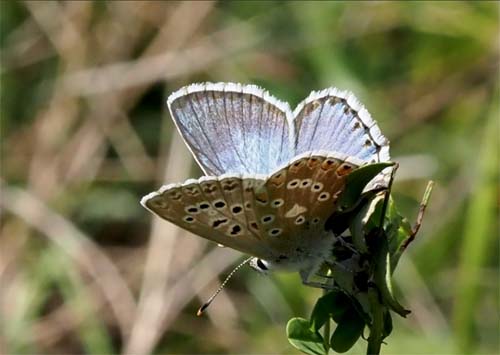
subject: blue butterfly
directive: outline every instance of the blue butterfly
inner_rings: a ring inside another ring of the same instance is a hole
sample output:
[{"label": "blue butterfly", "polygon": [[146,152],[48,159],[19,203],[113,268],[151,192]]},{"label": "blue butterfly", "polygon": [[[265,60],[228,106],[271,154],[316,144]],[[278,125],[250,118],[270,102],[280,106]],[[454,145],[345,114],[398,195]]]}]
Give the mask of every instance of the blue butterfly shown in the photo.
[{"label": "blue butterfly", "polygon": [[292,111],[287,103],[278,100],[257,86],[231,83],[205,83],[186,86],[169,96],[168,105],[172,117],[179,132],[206,176],[179,184],[166,185],[144,197],[140,203],[156,215],[204,238],[253,256],[250,265],[261,271],[275,269],[299,271],[305,283],[330,254],[335,236],[324,228],[325,220],[337,209],[336,202],[344,188],[346,177],[359,166],[369,163],[389,161],[389,143],[367,111],[351,93],[332,88],[312,93]]}]

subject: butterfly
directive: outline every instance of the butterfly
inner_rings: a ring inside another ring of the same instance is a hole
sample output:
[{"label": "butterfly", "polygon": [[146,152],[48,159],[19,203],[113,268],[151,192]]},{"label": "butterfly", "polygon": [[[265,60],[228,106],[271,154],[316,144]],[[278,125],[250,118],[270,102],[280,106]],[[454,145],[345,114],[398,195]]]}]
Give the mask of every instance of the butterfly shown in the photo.
[{"label": "butterfly", "polygon": [[287,103],[278,100],[261,87],[232,83],[204,83],[188,85],[171,94],[167,101],[171,116],[180,134],[206,176],[176,184],[166,185],[142,198],[141,204],[156,215],[204,238],[252,256],[250,265],[261,272],[273,269],[299,271],[304,282],[329,255],[334,239],[333,234],[325,229],[325,222],[336,209],[340,194],[344,191],[347,177],[359,167],[369,163],[389,161],[389,143],[367,111],[351,93],[332,88],[312,93],[292,111]]}]

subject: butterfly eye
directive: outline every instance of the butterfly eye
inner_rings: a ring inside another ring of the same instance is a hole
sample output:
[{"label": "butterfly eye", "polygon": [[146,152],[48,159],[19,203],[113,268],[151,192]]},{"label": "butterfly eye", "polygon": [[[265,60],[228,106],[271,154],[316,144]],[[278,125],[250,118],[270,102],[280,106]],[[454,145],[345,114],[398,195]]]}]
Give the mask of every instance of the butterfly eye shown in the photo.
[{"label": "butterfly eye", "polygon": [[267,273],[269,270],[269,263],[266,261],[259,258],[253,257],[250,262],[250,266],[257,271],[261,273],[267,274]]},{"label": "butterfly eye", "polygon": [[192,223],[194,222],[194,218],[191,216],[185,216],[183,219],[184,221],[188,223]]},{"label": "butterfly eye", "polygon": [[261,270],[266,271],[268,270],[268,268],[266,264],[267,263],[264,263],[261,259],[257,259],[256,264]]}]

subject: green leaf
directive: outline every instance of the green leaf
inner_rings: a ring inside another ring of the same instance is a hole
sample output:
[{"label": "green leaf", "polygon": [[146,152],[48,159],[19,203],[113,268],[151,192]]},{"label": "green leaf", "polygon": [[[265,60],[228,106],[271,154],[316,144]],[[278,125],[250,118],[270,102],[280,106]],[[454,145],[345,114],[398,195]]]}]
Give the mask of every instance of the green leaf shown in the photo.
[{"label": "green leaf", "polygon": [[386,163],[376,163],[363,166],[355,170],[346,177],[346,186],[344,191],[340,197],[338,204],[342,210],[347,210],[355,205],[359,200],[363,190],[370,181],[384,169],[394,165],[391,161]]},{"label": "green leaf", "polygon": [[403,252],[402,246],[409,238],[412,232],[412,227],[406,218],[402,217],[397,209],[393,200],[391,198],[387,209],[385,229],[389,245],[389,253],[391,257],[391,273],[393,272]]},{"label": "green leaf", "polygon": [[383,330],[383,339],[390,335],[392,333],[393,327],[392,317],[390,312],[388,309],[384,309]]},{"label": "green leaf", "polygon": [[358,313],[354,311],[355,312],[350,312],[343,315],[331,337],[330,344],[331,348],[336,352],[343,353],[347,351],[354,345],[361,335],[364,329],[365,323]]},{"label": "green leaf", "polygon": [[362,253],[368,253],[368,248],[366,243],[365,236],[369,234],[369,232],[379,224],[380,218],[380,207],[383,202],[385,193],[377,196],[372,200],[364,205],[351,223],[350,228],[351,234],[353,239],[353,243],[357,250]]},{"label": "green leaf", "polygon": [[337,323],[343,314],[352,309],[350,298],[340,291],[332,291],[318,299],[311,314],[310,322],[311,328],[315,331],[319,330],[331,317]]},{"label": "green leaf", "polygon": [[376,196],[380,191],[379,189],[368,191],[362,194],[354,205],[349,207],[347,210],[339,211],[335,211],[327,220],[325,224],[325,229],[330,230],[333,234],[339,235],[347,229],[351,224],[354,219],[358,217],[359,212],[361,211],[364,206],[369,205]]},{"label": "green leaf", "polygon": [[389,252],[388,250],[386,233],[381,233],[374,253],[375,263],[374,279],[383,301],[389,308],[403,317],[404,317],[411,312],[404,308],[395,298],[392,291],[391,268],[391,261]]},{"label": "green leaf", "polygon": [[288,340],[292,346],[306,354],[317,355],[324,355],[328,353],[324,346],[324,340],[320,333],[311,329],[309,320],[301,318],[293,318],[289,320],[286,328]]}]

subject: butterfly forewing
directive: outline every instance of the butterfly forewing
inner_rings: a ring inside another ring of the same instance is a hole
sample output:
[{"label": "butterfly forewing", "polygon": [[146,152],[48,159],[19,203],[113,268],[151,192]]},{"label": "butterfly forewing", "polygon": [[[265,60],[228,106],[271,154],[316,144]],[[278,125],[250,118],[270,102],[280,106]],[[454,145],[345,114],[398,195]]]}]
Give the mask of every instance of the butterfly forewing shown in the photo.
[{"label": "butterfly forewing", "polygon": [[298,154],[308,151],[320,149],[337,152],[361,159],[368,162],[389,161],[389,142],[381,133],[376,123],[365,109],[352,94],[332,88],[318,92],[314,92],[295,109],[296,153]]},{"label": "butterfly forewing", "polygon": [[293,155],[293,125],[289,105],[279,101],[260,88],[250,85],[206,83],[188,86],[171,95],[168,100],[169,107],[176,126],[204,172],[209,175],[220,175],[226,173],[267,173],[290,159]]},{"label": "butterfly forewing", "polygon": [[[241,195],[239,201],[236,196],[229,200],[221,189],[220,181],[215,177],[204,177],[198,180],[188,180],[185,184],[169,185],[152,194],[145,196],[141,202],[146,207],[159,216],[179,226],[204,238],[245,253],[264,258],[268,256],[265,252],[266,246],[258,242],[258,236],[249,230],[245,220],[237,217],[238,213],[233,213],[234,207],[244,205]],[[242,185],[242,178],[234,177],[231,182],[237,181],[240,186]]]}]

